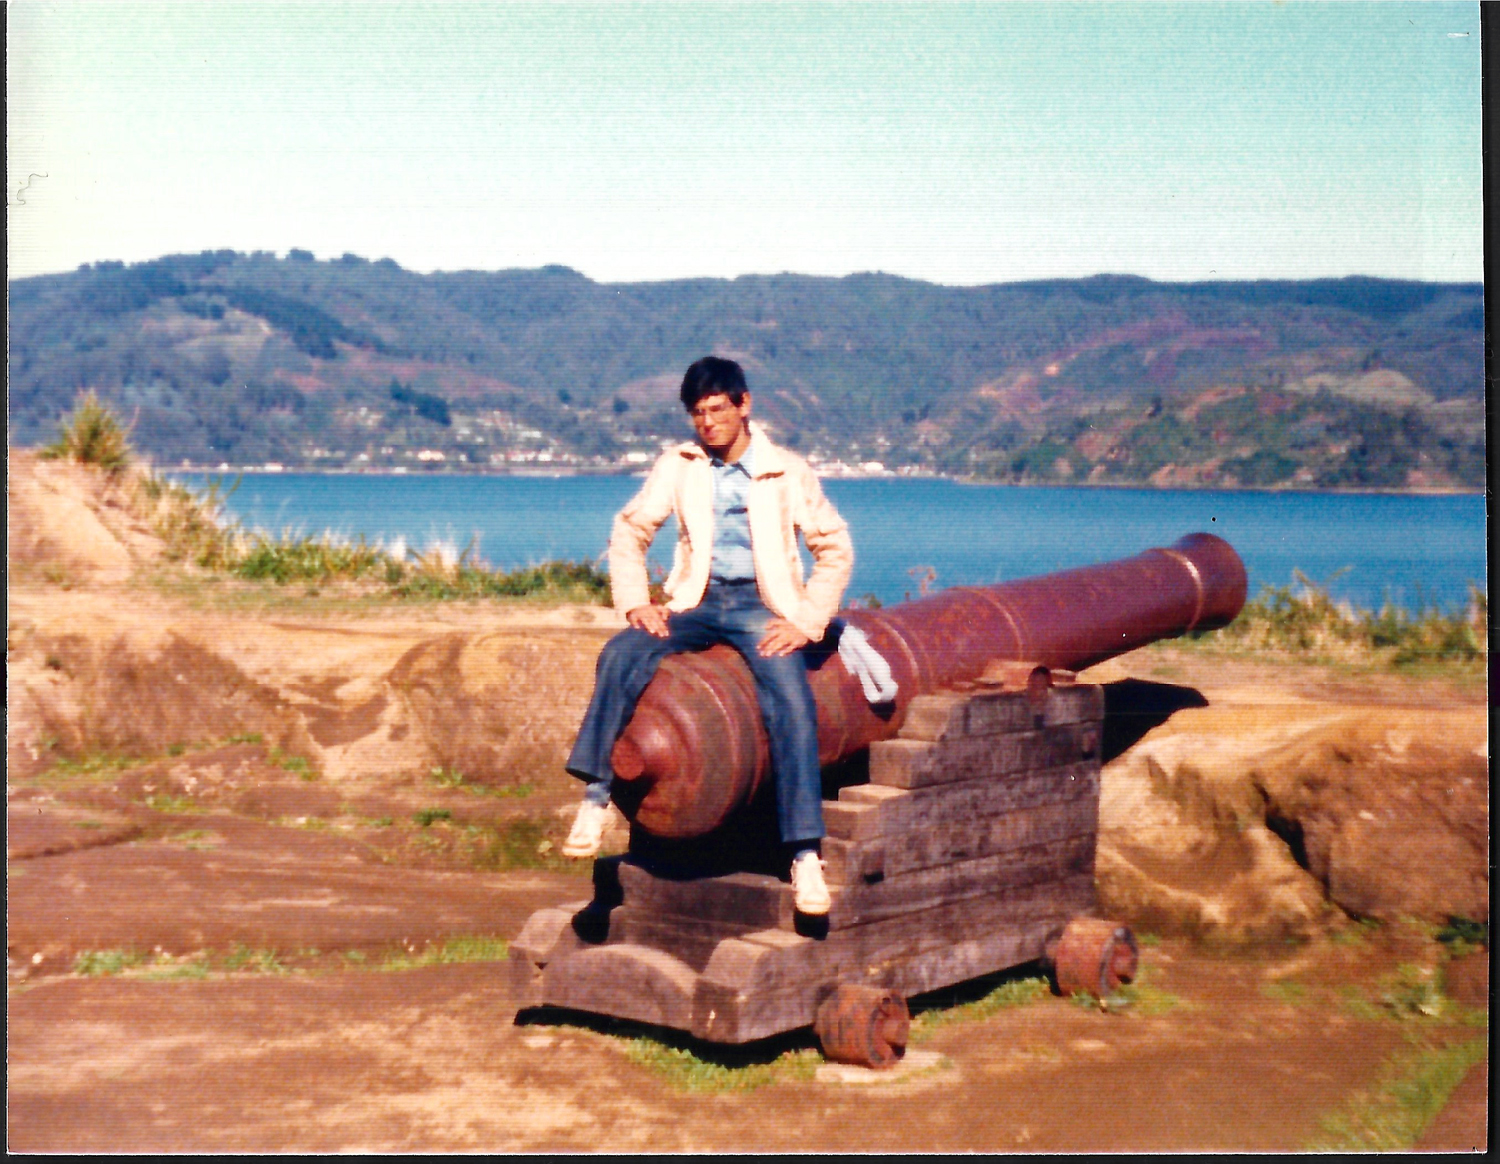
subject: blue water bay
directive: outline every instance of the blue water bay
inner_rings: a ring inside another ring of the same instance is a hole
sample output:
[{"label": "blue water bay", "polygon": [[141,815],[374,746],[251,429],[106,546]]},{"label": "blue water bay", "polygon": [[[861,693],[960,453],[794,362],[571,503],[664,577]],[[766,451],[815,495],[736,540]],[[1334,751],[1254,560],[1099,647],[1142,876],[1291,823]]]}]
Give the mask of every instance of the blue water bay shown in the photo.
[{"label": "blue water bay", "polygon": [[[1411,610],[1432,602],[1450,610],[1466,602],[1470,583],[1486,588],[1485,498],[1476,494],[1427,496],[984,486],[929,478],[830,479],[825,489],[851,525],[857,551],[850,598],[872,595],[887,603],[917,596],[925,576],[933,587],[985,584],[1125,557],[1201,529],[1225,537],[1245,559],[1253,593],[1265,585],[1289,585],[1298,569],[1338,598],[1375,608],[1388,599]],[[599,559],[605,552],[612,518],[641,484],[632,477],[501,477],[282,474],[246,474],[228,496],[226,512],[248,528],[301,535],[328,532],[422,550],[439,541],[459,551],[472,543],[482,561],[509,570],[551,559]],[[664,566],[671,558],[669,529],[653,549],[652,560]],[[203,475],[182,474],[177,478],[195,489],[209,484]]]}]

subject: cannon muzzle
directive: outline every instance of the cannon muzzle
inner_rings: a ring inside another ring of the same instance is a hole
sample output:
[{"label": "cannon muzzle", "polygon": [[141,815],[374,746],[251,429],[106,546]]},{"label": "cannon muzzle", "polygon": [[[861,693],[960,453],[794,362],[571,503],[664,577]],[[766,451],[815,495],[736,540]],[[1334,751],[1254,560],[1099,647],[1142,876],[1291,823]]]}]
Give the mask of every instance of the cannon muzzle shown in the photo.
[{"label": "cannon muzzle", "polygon": [[[810,680],[817,706],[820,760],[827,765],[898,732],[911,698],[978,677],[997,660],[1022,661],[1053,669],[1080,669],[1160,639],[1228,624],[1247,599],[1247,572],[1227,541],[1198,532],[1124,560],[984,587],[954,587],[923,599],[879,610],[849,610],[840,617],[863,632],[890,666],[901,690],[894,705],[871,708],[859,683],[832,653],[817,659]],[[732,647],[722,646],[665,660],[612,751],[616,801],[635,824],[658,838],[685,838],[705,835],[751,799],[769,777],[769,754],[750,671]]]}]

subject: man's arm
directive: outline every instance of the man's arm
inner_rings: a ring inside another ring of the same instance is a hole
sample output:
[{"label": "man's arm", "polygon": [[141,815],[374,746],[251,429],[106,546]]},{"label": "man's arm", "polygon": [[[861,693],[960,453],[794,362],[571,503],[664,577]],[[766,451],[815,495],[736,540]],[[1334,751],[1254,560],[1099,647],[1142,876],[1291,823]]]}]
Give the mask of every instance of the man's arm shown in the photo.
[{"label": "man's arm", "polygon": [[804,613],[796,620],[798,628],[812,640],[819,639],[839,608],[852,572],[854,555],[852,541],[845,521],[824,494],[816,472],[804,464],[801,469],[800,495],[802,507],[795,520],[815,563],[806,583]]},{"label": "man's arm", "polygon": [[658,634],[665,634],[666,611],[651,604],[646,555],[651,542],[673,508],[673,493],[670,457],[675,454],[669,453],[659,458],[639,492],[614,519],[608,554],[613,605],[634,625]]}]

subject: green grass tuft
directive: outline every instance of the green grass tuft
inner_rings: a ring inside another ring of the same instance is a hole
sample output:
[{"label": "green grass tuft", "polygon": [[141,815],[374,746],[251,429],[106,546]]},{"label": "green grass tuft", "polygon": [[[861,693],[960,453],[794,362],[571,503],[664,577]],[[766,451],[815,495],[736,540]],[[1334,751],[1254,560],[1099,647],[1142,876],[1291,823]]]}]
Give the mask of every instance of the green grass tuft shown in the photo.
[{"label": "green grass tuft", "polygon": [[117,472],[127,467],[132,459],[129,430],[91,389],[79,397],[72,412],[60,422],[58,440],[42,449],[42,455],[52,459],[67,459],[78,463],[93,465],[111,472]]},{"label": "green grass tuft", "polygon": [[978,1000],[947,1007],[925,1010],[914,1016],[910,1036],[912,1043],[923,1041],[940,1029],[957,1022],[975,1021],[987,1018],[1002,1011],[1036,1002],[1050,994],[1049,982],[1040,976],[1007,980]]},{"label": "green grass tuft", "polygon": [[304,781],[316,781],[320,776],[308,758],[294,754],[284,753],[277,747],[273,746],[268,753],[269,762],[287,771],[297,775]]},{"label": "green grass tuft", "polygon": [[237,944],[222,961],[222,969],[231,972],[251,972],[281,974],[288,972],[288,968],[282,963],[277,952],[273,950],[248,948]]},{"label": "green grass tuft", "polygon": [[1446,1047],[1402,1051],[1389,1063],[1374,1094],[1356,1101],[1343,1111],[1321,1119],[1321,1134],[1306,1146],[1308,1151],[1408,1151],[1447,1101],[1470,1068],[1487,1058],[1487,1038],[1477,1038]]},{"label": "green grass tuft", "polygon": [[[429,945],[420,953],[411,952],[391,955],[377,965],[378,969],[386,971],[403,971],[427,966],[506,961],[510,955],[507,939],[482,936],[461,936],[448,939],[438,945]],[[364,962],[364,955],[356,951],[350,951],[345,956],[349,961]]]},{"label": "green grass tuft", "polygon": [[108,976],[118,974],[146,962],[146,956],[137,951],[126,949],[109,949],[105,950],[81,951],[74,960],[73,973],[83,976]]},{"label": "green grass tuft", "polygon": [[649,1069],[670,1086],[681,1091],[700,1093],[720,1093],[746,1091],[783,1081],[811,1081],[823,1057],[814,1049],[790,1049],[768,1062],[723,1062],[705,1058],[689,1049],[670,1046],[648,1038],[635,1038],[624,1046],[625,1055],[633,1063]]}]

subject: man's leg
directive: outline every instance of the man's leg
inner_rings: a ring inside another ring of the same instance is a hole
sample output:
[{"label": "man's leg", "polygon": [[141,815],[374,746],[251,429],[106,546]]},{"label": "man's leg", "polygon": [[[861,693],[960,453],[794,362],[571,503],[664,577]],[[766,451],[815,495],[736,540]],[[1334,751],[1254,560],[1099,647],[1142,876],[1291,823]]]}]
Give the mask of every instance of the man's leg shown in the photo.
[{"label": "man's leg", "polygon": [[700,648],[705,645],[702,621],[692,611],[670,616],[668,637],[662,638],[632,627],[616,635],[606,645],[597,661],[594,692],[566,764],[566,771],[589,782],[577,817],[563,848],[564,856],[591,857],[598,850],[608,816],[607,811],[614,774],[609,757],[616,740],[632,716],[639,699],[666,655]]},{"label": "man's leg", "polygon": [[744,610],[725,620],[734,628],[727,637],[747,662],[756,683],[757,698],[767,735],[777,799],[779,830],[783,843],[793,852],[792,875],[797,910],[807,914],[825,914],[831,906],[817,849],[825,831],[821,808],[822,798],[821,768],[818,756],[816,708],[802,652],[781,656],[761,656],[756,648],[771,613],[762,607],[758,611]]},{"label": "man's leg", "polygon": [[632,626],[614,636],[606,643],[597,660],[593,693],[565,767],[568,772],[588,782],[591,788],[602,785],[606,794],[613,777],[609,756],[616,740],[633,713],[636,704],[664,657],[675,650],[671,638],[661,638]]},{"label": "man's leg", "polygon": [[756,682],[757,697],[769,742],[770,758],[776,786],[779,828],[783,843],[813,848],[825,834],[821,808],[822,794],[821,767],[818,758],[816,709],[802,653],[769,657],[761,656],[752,648],[745,656]]}]

